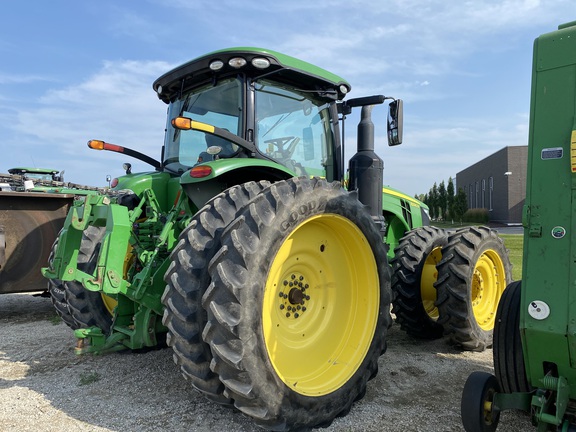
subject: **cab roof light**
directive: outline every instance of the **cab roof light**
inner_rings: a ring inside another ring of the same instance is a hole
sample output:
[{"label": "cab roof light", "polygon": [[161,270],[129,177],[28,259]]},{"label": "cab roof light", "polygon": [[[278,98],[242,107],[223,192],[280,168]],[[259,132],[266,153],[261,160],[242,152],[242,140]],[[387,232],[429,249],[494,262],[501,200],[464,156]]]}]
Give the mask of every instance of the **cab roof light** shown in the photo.
[{"label": "cab roof light", "polygon": [[209,67],[211,70],[216,71],[220,70],[223,68],[224,64],[225,63],[220,60],[214,60],[210,63]]},{"label": "cab roof light", "polygon": [[229,66],[234,67],[232,68],[238,69],[245,66],[247,63],[247,61],[242,57],[233,57],[235,58],[231,58],[228,62]]},{"label": "cab roof light", "polygon": [[251,63],[255,68],[260,69],[265,69],[269,67],[270,66],[270,62],[268,59],[260,57],[255,57],[257,58],[252,59]]},{"label": "cab roof light", "polygon": [[201,178],[209,176],[212,172],[212,168],[208,165],[200,165],[193,167],[190,171],[190,176],[193,178]]}]

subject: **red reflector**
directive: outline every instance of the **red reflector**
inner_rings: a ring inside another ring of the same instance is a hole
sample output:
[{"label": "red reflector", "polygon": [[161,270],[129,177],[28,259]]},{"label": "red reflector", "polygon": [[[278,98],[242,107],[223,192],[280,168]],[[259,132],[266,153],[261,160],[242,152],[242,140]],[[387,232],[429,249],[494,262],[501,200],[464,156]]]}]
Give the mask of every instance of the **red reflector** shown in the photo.
[{"label": "red reflector", "polygon": [[206,165],[200,165],[191,169],[190,174],[191,177],[196,178],[202,178],[208,176],[212,173],[212,169],[210,166]]},{"label": "red reflector", "polygon": [[104,150],[107,150],[122,153],[124,152],[124,148],[121,146],[116,145],[114,144],[104,143]]},{"label": "red reflector", "polygon": [[117,186],[119,182],[118,178],[115,178],[111,181],[110,186],[111,188],[115,188]]}]

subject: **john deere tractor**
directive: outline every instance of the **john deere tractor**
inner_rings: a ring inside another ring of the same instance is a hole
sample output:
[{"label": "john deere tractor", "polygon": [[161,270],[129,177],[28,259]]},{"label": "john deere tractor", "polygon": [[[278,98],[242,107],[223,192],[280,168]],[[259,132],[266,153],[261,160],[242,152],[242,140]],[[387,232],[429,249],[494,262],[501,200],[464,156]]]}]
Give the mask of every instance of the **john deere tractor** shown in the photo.
[{"label": "john deere tractor", "polygon": [[495,431],[498,425],[501,411],[511,409],[527,410],[538,431],[559,430],[576,431],[576,277],[576,235],[575,210],[576,200],[576,21],[560,26],[557,31],[542,35],[535,40],[533,60],[526,199],[523,211],[524,241],[522,280],[514,282],[506,289],[497,312],[493,351],[494,361],[494,375],[484,372],[475,372],[467,379],[462,396],[462,419],[466,431]]},{"label": "john deere tractor", "polygon": [[[119,152],[149,162],[156,171],[136,174],[126,164],[126,175],[113,181],[109,193],[90,196],[70,210],[45,276],[63,285],[65,294],[54,296],[57,310],[77,332],[77,353],[101,353],[129,348],[134,350],[161,345],[165,339],[184,375],[199,392],[217,403],[233,406],[254,419],[262,427],[274,430],[303,429],[328,425],[337,416],[346,414],[354,401],[363,397],[368,380],[376,376],[379,356],[386,350],[386,333],[391,321],[391,268],[387,262],[407,231],[429,224],[425,205],[393,189],[383,189],[383,161],[374,153],[374,125],[371,119],[372,108],[389,100],[388,143],[393,146],[402,142],[402,100],[380,95],[344,100],[351,88],[344,79],[308,63],[273,51],[255,48],[234,48],[208,53],[161,76],[152,85],[159,98],[169,106],[166,133],[160,162],[126,147],[95,140],[88,142],[90,148]],[[350,160],[348,173],[344,167],[344,120],[354,108],[361,108],[356,154]],[[425,281],[432,283],[437,279],[431,274]],[[420,292],[420,284],[410,287]]]}]

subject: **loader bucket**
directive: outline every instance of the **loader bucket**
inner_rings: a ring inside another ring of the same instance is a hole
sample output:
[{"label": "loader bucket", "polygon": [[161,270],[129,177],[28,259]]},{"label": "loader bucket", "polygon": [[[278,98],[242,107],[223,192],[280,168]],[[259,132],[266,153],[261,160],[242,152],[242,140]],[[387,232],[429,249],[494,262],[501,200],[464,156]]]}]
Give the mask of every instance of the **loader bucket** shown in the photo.
[{"label": "loader bucket", "polygon": [[74,194],[23,193],[17,192],[0,192],[0,293],[9,293],[39,291],[46,289],[46,281],[40,272],[40,268],[47,265],[51,247],[64,223],[68,211],[74,200]]}]

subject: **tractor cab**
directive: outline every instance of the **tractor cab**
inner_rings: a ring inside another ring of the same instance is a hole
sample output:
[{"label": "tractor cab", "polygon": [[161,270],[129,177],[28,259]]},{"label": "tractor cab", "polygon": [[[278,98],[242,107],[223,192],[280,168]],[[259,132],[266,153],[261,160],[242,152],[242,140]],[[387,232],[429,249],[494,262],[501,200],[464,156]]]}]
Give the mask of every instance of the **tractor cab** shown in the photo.
[{"label": "tractor cab", "polygon": [[[335,101],[343,98],[351,87],[344,79],[280,53],[250,48],[242,48],[215,52],[194,60],[159,78],[153,86],[160,98],[169,104],[164,150],[163,165],[170,170],[184,171],[198,164],[231,158],[255,158],[280,164],[296,175],[321,176],[332,180],[340,177],[338,125]],[[206,126],[184,130],[174,127],[172,120],[179,117],[187,118]],[[213,126],[216,133],[210,133]]]}]

